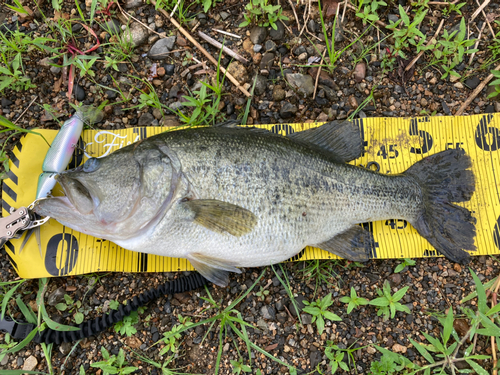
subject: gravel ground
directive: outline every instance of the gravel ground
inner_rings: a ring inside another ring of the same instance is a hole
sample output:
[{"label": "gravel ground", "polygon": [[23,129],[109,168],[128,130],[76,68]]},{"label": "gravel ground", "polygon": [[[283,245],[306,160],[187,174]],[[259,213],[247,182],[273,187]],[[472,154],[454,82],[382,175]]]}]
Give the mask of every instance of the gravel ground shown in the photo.
[{"label": "gravel ground", "polygon": [[[314,58],[320,59],[325,46],[319,18],[314,3],[312,16],[307,22],[309,33],[300,34],[289,4],[281,4],[289,20],[276,31],[263,28],[240,28],[244,4],[231,0],[218,3],[207,13],[196,3],[187,12],[194,17],[183,26],[217,59],[218,50],[197,37],[201,30],[247,59],[249,64],[234,62],[225,55],[220,62],[248,92],[257,76],[247,123],[287,123],[347,119],[373,91],[373,100],[355,113],[356,117],[394,117],[454,114],[493,68],[483,68],[491,56],[492,39],[482,15],[469,24],[470,38],[478,38],[479,30],[484,29],[473,63],[468,64],[469,56],[455,68],[462,79],[441,79],[442,73],[423,56],[407,74],[401,68],[417,53],[408,50],[408,60],[397,59],[392,69],[383,70],[383,58],[394,41],[373,29],[363,34],[366,28],[350,9],[335,36],[337,50],[350,45],[359,35],[364,35],[341,55],[333,71],[321,70],[315,91],[316,68],[305,65]],[[326,321],[325,330],[320,336],[310,314],[301,313],[301,325],[286,290],[270,268],[251,293],[236,308],[246,322],[255,328],[248,328],[249,340],[303,373],[330,370],[325,348],[330,340],[340,348],[363,347],[353,353],[355,361],[350,373],[369,373],[371,363],[380,358],[380,353],[369,345],[374,343],[403,354],[412,361],[426,363],[408,339],[425,342],[422,331],[438,337],[441,329],[435,313],[443,313],[451,306],[458,315],[463,307],[458,301],[475,289],[469,269],[440,258],[418,259],[415,266],[393,273],[400,260],[373,260],[361,267],[343,262],[324,261],[320,264],[331,274],[323,278],[303,276],[307,263],[288,263],[283,266],[296,302],[312,301],[332,293],[333,303],[330,309],[343,319],[339,322]],[[148,80],[158,95],[160,103],[188,114],[183,104],[183,96],[200,89],[200,79],[212,80],[216,68],[152,6],[137,0],[120,2],[126,11],[157,32],[169,38],[163,39],[134,22],[130,26],[135,47],[128,60],[106,69],[104,55],[109,54],[109,45],[103,45],[91,53],[99,57],[92,69],[94,76],[80,77],[78,69],[71,102],[99,105],[107,100],[105,120],[96,126],[102,130],[136,126],[175,126],[181,123],[177,114],[149,107],[126,109],[140,104],[140,90],[147,91],[147,85],[132,76]],[[171,354],[159,355],[164,343],[152,346],[178,322],[178,314],[195,322],[212,317],[216,313],[203,298],[209,297],[205,289],[164,297],[150,304],[139,315],[136,334],[128,337],[111,329],[74,345],[53,346],[51,361],[54,373],[75,374],[82,366],[88,374],[103,374],[89,365],[102,360],[102,346],[116,356],[123,347],[126,360],[140,374],[160,374],[160,370],[136,356],[132,351],[163,364]],[[24,53],[25,74],[35,86],[25,91],[4,90],[1,94],[1,114],[25,128],[60,128],[53,115],[66,119],[72,111],[67,98],[67,79],[62,68],[49,64],[63,63],[61,56],[33,50]],[[47,311],[55,321],[71,324],[74,312],[56,310],[54,306],[64,300],[64,294],[81,303],[86,320],[109,311],[110,300],[121,302],[178,275],[171,274],[115,274],[52,278],[46,291]],[[212,374],[216,363],[220,326],[218,322],[209,330],[209,324],[196,327],[181,335],[178,351],[166,367],[183,372]],[[61,13],[56,15],[48,2],[39,1],[44,17],[36,10],[32,18],[16,15],[5,7],[0,8],[1,31],[18,29],[29,35],[59,38],[50,26],[53,19],[79,14],[74,2],[64,0]],[[373,306],[363,306],[347,315],[346,305],[338,300],[354,287],[359,296],[373,300],[386,279],[393,289],[409,288],[402,301],[410,310],[410,314],[398,312],[393,320],[383,321]],[[31,343],[19,352],[7,356],[0,362],[0,369],[15,369],[49,371],[41,346]],[[224,289],[212,287],[209,292],[224,309],[258,279],[261,269],[247,269],[240,275],[232,275],[230,286]],[[223,87],[224,94],[213,121],[237,119],[244,111],[248,98],[226,78]],[[233,373],[234,361],[243,358],[248,365],[246,346],[232,331],[224,332],[220,374]],[[116,8],[111,8],[110,16],[99,12],[93,29],[101,43],[114,42],[107,30],[127,24],[126,17]],[[492,89],[486,86],[466,109],[464,114],[500,112],[500,102],[486,97]],[[288,373],[287,368],[252,349],[252,374]],[[474,257],[469,266],[485,282],[498,275],[499,263],[494,257]],[[433,5],[420,30],[430,38],[435,33],[442,16],[440,5]],[[16,294],[36,310],[37,279],[23,284]],[[79,50],[89,50],[97,40],[76,23],[72,23]],[[0,255],[1,281],[15,280],[17,276],[3,251]],[[379,13],[382,22],[399,17],[396,5],[392,2]],[[480,338],[476,343],[476,353],[491,355],[490,342]],[[459,14],[453,13],[443,23],[446,30],[457,28],[460,22]],[[466,20],[471,19],[477,5],[470,1],[461,10]],[[497,15],[499,3],[491,1],[485,9],[487,15]],[[13,300],[8,305],[12,316],[18,319],[22,316]],[[242,37],[225,39],[213,29],[225,30]],[[305,6],[296,6],[302,24]],[[7,150],[17,141],[17,135],[8,139]],[[0,133],[0,142],[4,144],[9,133]],[[262,288],[270,292],[262,298],[257,294]],[[118,87],[130,101],[124,103]],[[0,333],[0,345],[5,343],[5,336]],[[491,362],[484,361],[484,367],[491,368]],[[198,65],[195,59],[208,63]],[[476,304],[474,299],[464,306]],[[85,13],[85,3],[79,4]]]}]

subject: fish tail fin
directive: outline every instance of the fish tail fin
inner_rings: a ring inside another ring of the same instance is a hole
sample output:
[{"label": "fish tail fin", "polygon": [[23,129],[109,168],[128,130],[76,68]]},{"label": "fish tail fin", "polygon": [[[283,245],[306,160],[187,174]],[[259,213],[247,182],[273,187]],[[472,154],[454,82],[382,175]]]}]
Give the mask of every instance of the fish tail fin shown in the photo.
[{"label": "fish tail fin", "polygon": [[419,184],[423,193],[423,212],[412,224],[421,235],[425,238],[441,253],[451,260],[462,264],[469,261],[470,256],[465,250],[475,250],[474,239],[476,233],[475,226],[476,220],[467,209],[456,205],[450,202],[464,202],[470,200],[475,189],[475,180],[473,172],[470,170],[471,164],[470,158],[463,149],[451,149],[430,156],[420,161],[408,169],[404,174],[415,179]]}]

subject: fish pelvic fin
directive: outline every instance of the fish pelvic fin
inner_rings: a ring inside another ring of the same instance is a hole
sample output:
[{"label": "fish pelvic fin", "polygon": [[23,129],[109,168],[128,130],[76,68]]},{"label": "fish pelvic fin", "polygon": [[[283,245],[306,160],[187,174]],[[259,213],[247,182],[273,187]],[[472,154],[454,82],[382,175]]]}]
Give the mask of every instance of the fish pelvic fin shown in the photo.
[{"label": "fish pelvic fin", "polygon": [[326,153],[338,162],[347,162],[358,158],[362,155],[363,147],[363,142],[359,127],[351,121],[332,121],[319,127],[287,135],[290,139],[308,144]]},{"label": "fish pelvic fin", "polygon": [[250,211],[242,207],[226,202],[210,199],[186,201],[182,205],[194,214],[193,222],[199,224],[212,231],[223,234],[226,233],[239,237],[252,231],[257,223],[257,217]]},{"label": "fish pelvic fin", "polygon": [[204,277],[215,284],[222,287],[226,287],[229,282],[229,272],[241,273],[241,271],[230,262],[225,260],[212,257],[199,253],[190,253],[187,258],[198,272]]},{"label": "fish pelvic fin", "polygon": [[430,156],[420,161],[408,169],[404,174],[413,178],[420,185],[423,196],[423,210],[421,215],[411,223],[421,235],[427,239],[437,250],[451,260],[455,262],[464,264],[470,260],[470,256],[465,250],[475,250],[474,239],[476,232],[475,226],[476,220],[468,209],[456,205],[450,202],[464,202],[470,200],[475,190],[475,179],[472,171],[470,158],[463,149],[450,149]]},{"label": "fish pelvic fin", "polygon": [[351,261],[363,262],[368,260],[370,257],[371,250],[374,239],[372,234],[358,225],[355,225],[345,231],[322,243],[313,246],[317,247]]}]

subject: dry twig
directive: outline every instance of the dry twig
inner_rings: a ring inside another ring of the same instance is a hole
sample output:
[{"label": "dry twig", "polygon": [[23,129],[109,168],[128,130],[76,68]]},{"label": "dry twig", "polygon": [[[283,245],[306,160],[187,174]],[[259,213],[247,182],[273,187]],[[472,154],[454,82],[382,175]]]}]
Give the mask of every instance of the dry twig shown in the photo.
[{"label": "dry twig", "polygon": [[[476,42],[473,48],[473,49],[477,49],[477,48],[479,44],[481,39],[482,33],[486,25],[484,22],[480,30],[479,31],[478,37]],[[474,57],[476,53],[477,52],[473,52],[470,57],[469,60],[468,65],[471,65]],[[476,27],[477,29],[477,26]]]},{"label": "dry twig", "polygon": [[223,52],[224,53],[231,56],[232,57],[241,62],[248,65],[249,61],[237,53],[227,47],[223,45],[206,34],[200,31],[199,30],[198,34],[200,37],[217,48],[222,48]]},{"label": "dry twig", "polygon": [[318,69],[315,80],[315,83],[313,95],[313,101],[315,98],[317,89],[319,78],[321,72],[325,54],[327,50],[325,49],[323,52],[322,56]]},{"label": "dry twig", "polygon": [[221,30],[213,28],[212,30],[220,33],[226,35],[239,39],[241,39],[241,36],[228,32]]},{"label": "dry twig", "polygon": [[[457,116],[461,115],[464,111],[476,97],[493,78],[493,74],[490,74],[481,82],[467,99],[457,111],[454,116]],[[500,65],[499,65],[493,70],[500,70]]]},{"label": "dry twig", "polygon": [[295,8],[292,2],[292,0],[288,0],[289,3],[294,15],[297,25],[297,29],[299,30],[301,29],[299,20],[298,19],[297,12],[296,14]]},{"label": "dry twig", "polygon": [[[480,5],[472,15],[469,21],[469,22],[473,22],[475,18],[476,18],[478,14],[482,12],[485,7],[489,4],[490,0],[485,0],[483,4]],[[483,15],[485,16],[484,13]]]},{"label": "dry twig", "polygon": [[[192,37],[190,33],[185,30],[180,24],[163,9],[158,9],[179,31],[196,47],[216,66],[219,65],[216,59],[207,51]],[[242,86],[239,83],[223,66],[219,66],[220,71],[244,94],[248,97],[251,97],[251,94]],[[156,7],[156,0],[151,0],[151,3]]]},{"label": "dry twig", "polygon": [[[419,59],[423,54],[425,52],[422,50],[408,65],[405,69],[405,71],[409,71]],[[438,35],[444,23],[444,19],[442,19],[438,28],[434,35],[431,39],[427,44],[426,46],[430,46],[436,38]]]},{"label": "dry twig", "polygon": [[14,122],[14,124],[18,124],[17,123],[23,116],[26,112],[31,106],[38,97],[38,95],[36,95],[25,109],[21,114]]}]

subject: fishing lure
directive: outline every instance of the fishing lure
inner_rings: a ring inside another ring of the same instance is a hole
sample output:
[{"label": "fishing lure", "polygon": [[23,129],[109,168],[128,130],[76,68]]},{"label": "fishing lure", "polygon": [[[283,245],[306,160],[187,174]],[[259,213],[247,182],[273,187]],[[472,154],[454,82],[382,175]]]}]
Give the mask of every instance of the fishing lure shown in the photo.
[{"label": "fishing lure", "polygon": [[[92,106],[83,106],[78,108],[75,114],[69,119],[65,121],[52,143],[45,157],[42,167],[42,172],[39,177],[37,189],[36,200],[48,197],[56,184],[55,176],[65,170],[69,163],[77,145],[85,123],[89,124],[100,122],[103,117],[103,112],[99,109]],[[26,236],[21,245],[20,252],[22,250],[33,233],[35,233],[36,238],[41,255],[42,253],[41,248],[40,227],[36,227],[31,230],[28,230]]]}]

